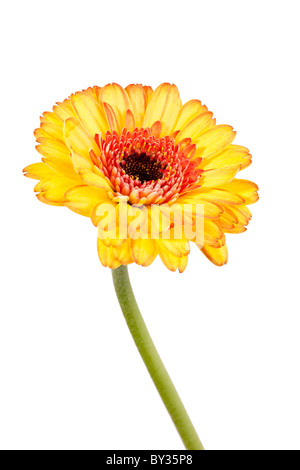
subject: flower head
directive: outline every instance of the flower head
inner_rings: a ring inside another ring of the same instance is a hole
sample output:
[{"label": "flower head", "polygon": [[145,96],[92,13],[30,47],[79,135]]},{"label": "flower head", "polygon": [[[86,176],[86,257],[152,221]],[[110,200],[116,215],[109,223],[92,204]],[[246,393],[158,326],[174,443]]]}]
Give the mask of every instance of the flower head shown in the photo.
[{"label": "flower head", "polygon": [[101,88],[96,86],[74,94],[64,101],[55,105],[52,112],[45,112],[41,118],[41,125],[34,133],[38,143],[37,149],[42,156],[42,162],[30,165],[24,169],[26,176],[39,180],[35,188],[39,200],[47,204],[65,206],[81,215],[88,216],[98,228],[98,252],[101,263],[111,268],[135,262],[144,266],[150,265],[158,254],[168,269],[183,271],[186,266],[190,249],[190,242],[194,242],[211,261],[217,265],[226,264],[228,256],[224,233],[242,233],[252,217],[247,205],[258,201],[257,186],[250,181],[234,178],[238,172],[251,164],[251,156],[247,148],[232,144],[236,134],[232,127],[227,125],[217,125],[212,113],[198,100],[191,100],[182,105],[177,86],[164,83],[154,91],[148,86],[130,85],[124,89],[116,84],[109,84]]},{"label": "flower head", "polygon": [[[108,131],[104,138],[96,137],[100,152],[99,159],[91,150],[91,157],[94,164],[99,167],[112,184],[114,189],[117,193],[128,197],[129,204],[152,204],[173,203],[185,190],[196,188],[202,171],[186,156],[188,155],[179,145],[175,143],[175,139],[169,136],[155,137],[155,131],[148,128],[135,129],[131,132],[124,128],[120,136],[115,130],[112,134]],[[160,128],[162,123],[158,122],[156,127]]]}]

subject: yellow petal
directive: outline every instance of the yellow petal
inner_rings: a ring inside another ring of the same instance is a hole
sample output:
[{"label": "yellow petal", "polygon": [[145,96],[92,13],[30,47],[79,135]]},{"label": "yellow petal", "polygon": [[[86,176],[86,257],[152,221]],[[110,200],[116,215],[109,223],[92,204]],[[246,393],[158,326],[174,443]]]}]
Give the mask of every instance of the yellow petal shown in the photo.
[{"label": "yellow petal", "polygon": [[128,239],[127,240],[123,240],[122,243],[115,246],[114,251],[114,255],[115,259],[123,265],[127,265],[133,263],[134,261],[132,256],[131,245],[131,241],[132,240]]},{"label": "yellow petal", "polygon": [[229,221],[232,223],[237,224],[239,221],[237,216],[233,210],[231,209],[235,207],[229,206],[223,206],[224,212],[223,210],[222,217],[224,217]]},{"label": "yellow petal", "polygon": [[164,264],[169,270],[174,272],[179,267],[181,259],[181,257],[176,256],[161,245],[161,240],[156,240],[155,242],[159,256]]},{"label": "yellow petal", "polygon": [[74,168],[77,173],[78,173],[82,170],[93,171],[94,165],[91,160],[73,151],[72,151],[71,155],[72,155],[73,168]]},{"label": "yellow petal", "polygon": [[60,127],[62,130],[62,120],[53,112],[45,111],[43,114],[40,118],[40,120],[41,124],[46,123],[47,123]]},{"label": "yellow petal", "polygon": [[171,222],[170,213],[170,207],[167,205],[156,205],[154,204],[148,207],[147,205],[149,220],[149,231],[151,231],[152,238],[159,238],[159,234],[163,232],[167,232],[169,230]]},{"label": "yellow petal", "polygon": [[100,156],[100,150],[95,141],[92,137],[85,129],[80,123],[78,119],[70,118],[65,121],[64,126],[64,135],[65,141],[69,149],[74,152],[81,155],[89,162],[91,162],[90,155],[89,155],[91,148],[96,156]]},{"label": "yellow petal", "polygon": [[226,244],[225,243],[222,247],[218,248],[214,248],[210,246],[206,245],[204,245],[201,249],[201,250],[208,259],[216,265],[219,266],[223,266],[221,265],[227,264],[228,258],[228,252]]},{"label": "yellow petal", "polygon": [[195,118],[199,115],[209,112],[206,106],[201,104],[201,101],[197,100],[194,99],[189,101],[182,106],[179,112],[177,121],[176,122],[171,131],[177,130],[181,130]]},{"label": "yellow petal", "polygon": [[243,205],[235,207],[230,206],[230,211],[234,214],[237,219],[237,222],[240,224],[244,225],[248,225],[249,221],[250,221],[252,216],[251,212],[247,206]]},{"label": "yellow petal", "polygon": [[212,169],[227,167],[239,167],[239,171],[245,168],[251,164],[251,156],[249,153],[248,149],[240,150],[244,148],[234,145],[228,145],[224,150],[212,157],[203,159],[199,166],[199,168],[207,170]]},{"label": "yellow petal", "polygon": [[77,178],[77,175],[74,169],[71,158],[68,162],[67,162],[60,160],[43,157],[42,159],[44,163],[61,176],[63,176],[71,178]]},{"label": "yellow petal", "polygon": [[97,134],[101,134],[104,136],[109,128],[107,120],[103,108],[97,100],[89,93],[83,92],[79,92],[71,95],[70,100],[78,118],[89,134],[93,137]]},{"label": "yellow petal", "polygon": [[51,160],[58,161],[63,161],[67,163],[70,163],[70,151],[67,146],[59,141],[55,141],[51,139],[45,139],[40,145],[36,146],[36,150],[43,156]]},{"label": "yellow petal", "polygon": [[141,128],[146,108],[147,102],[146,94],[144,89],[142,85],[137,85],[131,84],[125,88],[127,93],[130,100],[131,107],[135,121],[136,128]]},{"label": "yellow petal", "polygon": [[251,213],[247,206],[243,205],[235,206],[223,206],[224,211],[220,220],[220,224],[223,230],[228,233],[241,233],[247,230],[246,229],[245,226],[247,226],[251,218]]},{"label": "yellow petal", "polygon": [[223,150],[227,145],[231,144],[235,137],[236,133],[231,126],[227,125],[218,125],[200,135],[194,142],[197,146],[197,150],[196,154],[194,158],[200,157],[205,158],[210,157],[219,152]]},{"label": "yellow petal", "polygon": [[216,248],[224,245],[225,241],[225,237],[223,232],[221,228],[216,222],[211,219],[206,219],[205,217],[204,222],[204,244],[206,244],[210,246],[216,247]]},{"label": "yellow petal", "polygon": [[131,248],[133,260],[138,264],[144,266],[149,266],[154,260],[157,255],[156,245],[154,241],[150,239],[143,239],[139,238],[135,240],[131,240]]},{"label": "yellow petal", "polygon": [[118,230],[118,208],[117,204],[112,201],[107,193],[107,200],[93,207],[90,216],[93,224],[98,227],[99,230],[98,237],[104,240],[108,235],[111,240],[115,240],[118,236],[122,244],[127,235],[127,230],[123,231],[122,236],[119,235]]},{"label": "yellow petal", "polygon": [[65,204],[68,208],[81,215],[85,216],[90,217],[94,207],[102,203],[106,203],[111,200],[109,200],[107,193],[105,190],[90,186],[83,185],[70,188],[65,194]]},{"label": "yellow petal", "polygon": [[34,135],[38,143],[39,142],[45,142],[45,139],[51,139],[55,141],[59,141],[64,144],[63,133],[63,127],[61,122],[60,121],[60,125],[58,125],[45,121],[47,122],[42,122],[39,128],[34,131]]},{"label": "yellow petal", "polygon": [[203,205],[203,212],[202,212],[204,217],[213,218],[219,218],[220,215],[223,211],[222,207],[215,202],[211,202],[207,200],[203,199],[196,200],[192,198],[190,198],[188,192],[187,194],[177,199],[175,204],[190,204],[197,205],[195,204]]},{"label": "yellow petal", "polygon": [[177,119],[181,106],[181,101],[178,89],[175,85],[171,85],[167,83],[163,83],[155,90],[150,99],[146,110],[143,122],[143,127],[150,127],[157,121],[161,121],[162,125],[162,135],[166,135],[169,134]]},{"label": "yellow petal", "polygon": [[223,229],[224,231],[224,233],[242,233],[246,231],[247,229],[247,228],[240,224],[232,224],[234,225],[233,228],[227,229]]},{"label": "yellow petal", "polygon": [[55,202],[47,199],[45,195],[45,193],[38,193],[40,194],[36,194],[36,196],[39,201],[49,205],[56,206],[64,206],[64,202]]},{"label": "yellow petal", "polygon": [[148,105],[148,103],[153,93],[153,90],[151,86],[143,86],[144,91],[146,96],[146,105]]},{"label": "yellow petal", "polygon": [[234,229],[236,224],[235,225],[232,221],[231,222],[227,216],[227,214],[223,215],[223,213],[220,218],[219,224],[220,226],[224,232],[225,233],[227,233]]},{"label": "yellow petal", "polygon": [[223,184],[231,181],[239,170],[239,167],[227,167],[229,168],[224,168],[212,170],[208,170],[203,173],[200,180],[201,184],[201,187],[205,188],[210,187],[214,187],[214,188],[218,187]]},{"label": "yellow petal", "polygon": [[94,167],[92,172],[86,169],[80,169],[79,168],[78,173],[83,181],[84,182],[89,185],[98,187],[99,188],[104,189],[109,193],[112,195],[112,191],[111,188],[110,183],[101,172],[101,171]]},{"label": "yellow petal", "polygon": [[220,185],[220,189],[223,189],[230,192],[234,193],[243,198],[246,205],[252,204],[256,202],[259,198],[257,192],[259,187],[254,183],[248,180],[240,179],[234,179],[230,182],[225,184]]},{"label": "yellow petal", "polygon": [[101,87],[97,86],[92,86],[94,87],[90,87],[82,91],[86,93],[87,93],[91,96],[98,101],[99,101],[99,96],[101,89]]},{"label": "yellow petal", "polygon": [[186,268],[188,261],[188,255],[186,256],[182,256],[179,261],[178,268],[178,269],[180,273],[184,272],[184,271]]},{"label": "yellow petal", "polygon": [[23,169],[24,175],[30,178],[39,180],[44,179],[48,179],[52,178],[56,176],[56,172],[44,163],[42,162],[41,162],[29,165]]},{"label": "yellow petal", "polygon": [[62,176],[58,176],[46,181],[41,182],[40,191],[45,193],[44,195],[49,201],[56,202],[65,202],[65,194],[68,190],[77,185],[81,184],[80,178],[76,179],[67,178]]},{"label": "yellow petal", "polygon": [[56,116],[63,122],[69,118],[72,117],[76,118],[76,114],[72,105],[69,99],[65,99],[62,103],[57,103],[53,108],[53,110]]},{"label": "yellow petal", "polygon": [[192,142],[196,142],[199,136],[205,132],[209,127],[209,125],[212,120],[213,113],[208,112],[197,116],[184,127],[179,133],[176,137],[176,143],[177,143],[186,138],[191,138]]},{"label": "yellow petal", "polygon": [[77,178],[77,176],[72,165],[73,164],[66,164],[65,162],[56,160],[57,161],[51,160],[46,159],[48,158],[43,158],[43,163],[41,162],[27,166],[23,171],[27,177],[44,181],[51,179],[58,176],[63,176],[69,178]]},{"label": "yellow petal", "polygon": [[104,267],[109,267],[110,269],[114,269],[118,268],[121,264],[114,256],[114,249],[112,245],[108,247],[104,244],[102,240],[98,238],[97,240],[97,244],[98,254],[100,261]]},{"label": "yellow petal", "polygon": [[[109,126],[110,131],[112,132],[116,131],[119,135],[121,132],[121,127],[116,114],[114,111],[114,110],[110,104],[104,102],[103,105],[103,106],[106,116]],[[126,116],[125,119],[126,121]]]},{"label": "yellow petal", "polygon": [[184,256],[188,255],[190,251],[189,243],[186,239],[180,240],[172,239],[168,240],[160,239],[155,241],[159,242],[158,243],[161,251],[167,251],[178,257]]},{"label": "yellow petal", "polygon": [[105,86],[101,89],[100,95],[100,99],[102,103],[106,103],[110,105],[114,112],[116,116],[119,126],[120,131],[126,127],[126,111],[131,108],[130,101],[128,96],[126,92],[119,84],[113,83],[114,84],[109,84]]},{"label": "yellow petal", "polygon": [[242,204],[246,201],[242,197],[238,195],[223,189],[207,188],[200,188],[187,193],[184,197],[190,200],[193,199],[195,203],[205,201],[209,201],[213,203],[222,204]]},{"label": "yellow petal", "polygon": [[135,119],[133,114],[131,110],[128,109],[126,112],[126,129],[130,131],[131,132],[135,129],[136,125],[135,124]]}]

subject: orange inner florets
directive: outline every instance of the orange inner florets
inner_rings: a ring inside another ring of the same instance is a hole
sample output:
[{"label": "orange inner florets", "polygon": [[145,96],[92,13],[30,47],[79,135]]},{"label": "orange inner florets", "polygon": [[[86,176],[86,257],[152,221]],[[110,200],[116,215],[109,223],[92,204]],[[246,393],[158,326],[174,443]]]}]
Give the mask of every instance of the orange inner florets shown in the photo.
[{"label": "orange inner florets", "polygon": [[144,129],[135,129],[132,133],[124,128],[120,136],[117,132],[107,132],[105,139],[96,134],[95,139],[101,151],[100,158],[91,152],[93,163],[102,170],[103,174],[110,180],[117,194],[128,197],[129,202],[134,203],[146,204],[169,203],[175,201],[179,195],[192,187],[195,187],[201,175],[201,170],[196,169],[196,165],[186,157],[180,148],[180,144],[175,144],[174,138],[167,136],[158,138],[151,134],[150,128]]}]

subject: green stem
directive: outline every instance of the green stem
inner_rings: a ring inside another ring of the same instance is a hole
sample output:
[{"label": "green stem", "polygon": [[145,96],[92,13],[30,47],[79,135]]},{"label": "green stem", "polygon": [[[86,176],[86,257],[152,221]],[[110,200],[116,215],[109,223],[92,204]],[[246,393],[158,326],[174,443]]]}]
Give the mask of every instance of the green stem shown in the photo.
[{"label": "green stem", "polygon": [[127,266],[122,266],[112,270],[113,280],[116,292],[121,308],[130,331],[136,345],[152,379],[170,415],[187,450],[204,450],[203,446],[188,415],[186,410],[157,351],[148,331],[140,312],[130,283]]}]

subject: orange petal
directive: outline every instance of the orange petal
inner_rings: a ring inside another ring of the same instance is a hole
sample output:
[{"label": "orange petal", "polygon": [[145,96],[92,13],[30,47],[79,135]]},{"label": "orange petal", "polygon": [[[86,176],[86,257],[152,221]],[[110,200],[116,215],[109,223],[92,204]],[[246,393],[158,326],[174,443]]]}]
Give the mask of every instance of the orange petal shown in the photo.
[{"label": "orange petal", "polygon": [[161,134],[162,130],[162,125],[160,121],[156,121],[151,127],[151,134],[153,135],[157,138],[159,138]]},{"label": "orange petal", "polygon": [[[114,110],[111,105],[105,102],[104,101],[103,105],[106,116],[109,126],[111,132],[117,131],[115,132],[120,133],[121,130],[119,122],[115,113]],[[126,118],[125,116],[125,120],[126,122]]]}]

